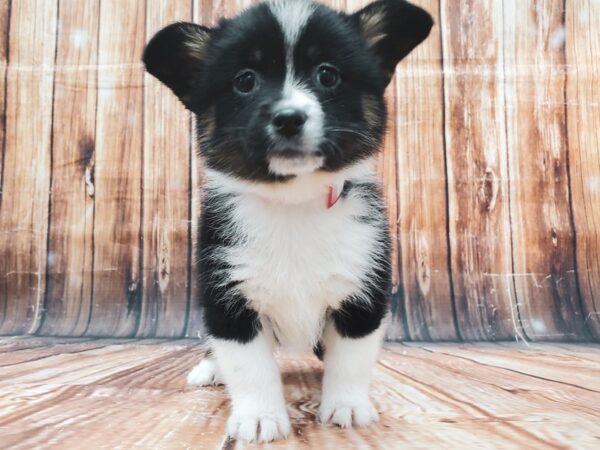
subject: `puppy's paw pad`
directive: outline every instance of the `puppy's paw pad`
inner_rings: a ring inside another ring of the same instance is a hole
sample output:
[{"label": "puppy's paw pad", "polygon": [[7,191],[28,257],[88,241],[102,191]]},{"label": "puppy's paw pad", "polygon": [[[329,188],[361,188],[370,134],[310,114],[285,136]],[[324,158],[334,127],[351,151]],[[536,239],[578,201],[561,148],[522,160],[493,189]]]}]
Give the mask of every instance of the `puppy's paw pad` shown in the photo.
[{"label": "puppy's paw pad", "polygon": [[187,380],[187,384],[195,386],[204,386],[222,384],[222,379],[215,361],[205,358],[188,373]]},{"label": "puppy's paw pad", "polygon": [[283,412],[274,414],[274,413],[263,414],[259,413],[242,415],[234,412],[228,420],[227,429],[227,433],[229,437],[250,442],[269,442],[280,439],[285,439],[289,434],[291,427],[287,413]]},{"label": "puppy's paw pad", "polygon": [[347,399],[329,400],[323,401],[320,410],[320,419],[323,424],[331,423],[339,426],[343,428],[350,428],[353,426],[365,426],[378,420],[378,414],[369,399]]}]

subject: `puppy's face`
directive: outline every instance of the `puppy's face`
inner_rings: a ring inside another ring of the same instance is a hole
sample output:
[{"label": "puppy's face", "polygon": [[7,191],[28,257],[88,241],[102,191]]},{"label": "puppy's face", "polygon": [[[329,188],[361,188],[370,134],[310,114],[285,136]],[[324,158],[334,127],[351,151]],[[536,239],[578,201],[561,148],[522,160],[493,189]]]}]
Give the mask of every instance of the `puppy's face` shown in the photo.
[{"label": "puppy's face", "polygon": [[148,44],[144,56],[147,70],[168,86],[196,116],[202,153],[207,167],[239,178],[255,181],[282,181],[314,171],[337,171],[368,157],[378,150],[385,130],[385,109],[383,94],[397,63],[427,36],[433,22],[426,12],[402,0],[387,0],[376,2],[352,15],[335,12],[324,6],[302,0],[278,0],[259,4],[235,18],[223,21],[214,29],[187,23],[173,24],[160,31]]}]

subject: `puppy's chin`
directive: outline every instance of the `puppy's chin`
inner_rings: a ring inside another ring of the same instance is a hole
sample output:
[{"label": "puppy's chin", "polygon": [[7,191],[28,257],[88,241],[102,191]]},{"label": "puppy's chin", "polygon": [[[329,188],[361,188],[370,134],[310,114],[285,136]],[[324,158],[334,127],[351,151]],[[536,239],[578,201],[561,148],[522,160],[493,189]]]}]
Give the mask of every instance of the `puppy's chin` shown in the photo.
[{"label": "puppy's chin", "polygon": [[321,168],[324,163],[324,156],[315,154],[299,154],[295,155],[286,155],[284,156],[274,155],[269,158],[269,171],[275,175],[288,176],[294,176],[311,173]]}]

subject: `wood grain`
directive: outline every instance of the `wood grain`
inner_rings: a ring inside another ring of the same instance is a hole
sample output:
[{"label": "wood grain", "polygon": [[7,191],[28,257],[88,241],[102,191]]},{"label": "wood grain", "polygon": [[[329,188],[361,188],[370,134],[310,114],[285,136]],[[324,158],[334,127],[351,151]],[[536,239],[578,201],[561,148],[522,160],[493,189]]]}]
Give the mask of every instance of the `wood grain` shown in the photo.
[{"label": "wood grain", "polygon": [[504,1],[504,52],[507,141],[510,182],[510,198],[514,280],[523,331],[529,338],[537,340],[579,340],[585,337],[582,315],[576,283],[573,231],[570,223],[565,96],[564,53],[564,11],[562,3],[551,0],[532,2],[525,9],[520,1]]},{"label": "wood grain", "polygon": [[[175,96],[155,79],[146,73],[144,83],[144,117],[143,220],[142,224],[144,245],[143,272],[143,293],[138,336],[180,336],[184,333],[189,305],[188,291],[190,262],[187,256],[189,247],[190,157],[190,115]],[[148,2],[146,12],[146,30],[147,40],[161,28],[175,21],[191,21],[192,5],[190,0],[180,0],[168,2]]]},{"label": "wood grain", "polygon": [[[380,422],[367,428],[345,430],[316,423],[323,366],[313,355],[278,354],[293,432],[286,441],[276,442],[269,447],[295,449],[326,448],[478,448],[595,449],[600,442],[599,407],[600,401],[599,362],[589,361],[580,356],[600,354],[600,347],[536,345],[532,350],[523,345],[389,345],[382,351],[370,394],[380,414]],[[3,436],[3,447],[12,450],[30,448],[208,448],[253,449],[262,447],[229,440],[224,436],[229,403],[223,387],[185,387],[185,375],[204,353],[204,347],[191,340],[150,340],[142,341],[93,339],[87,342],[53,342],[30,351],[29,358],[16,355],[26,350],[16,351],[11,365],[4,367],[0,379],[0,426]],[[568,367],[576,368],[580,376],[566,379]]]},{"label": "wood grain", "polygon": [[600,107],[598,101],[600,97],[600,37],[597,31],[600,26],[600,5],[597,1],[583,0],[579,2],[566,2],[566,56],[567,72],[566,111],[568,119],[568,138],[573,219],[576,232],[576,257],[579,286],[583,305],[584,321],[588,329],[596,338],[600,340]]},{"label": "wood grain", "polygon": [[17,352],[39,348],[43,348],[52,345],[59,345],[67,342],[69,343],[90,340],[90,338],[79,338],[67,337],[63,338],[51,337],[42,337],[27,335],[20,336],[15,336],[3,337],[0,340],[0,353]]},{"label": "wood grain", "polygon": [[[6,131],[6,106],[7,84],[7,71],[9,52],[8,44],[9,40],[10,12],[10,0],[0,0],[0,80],[2,80],[2,87],[0,90],[0,198],[1,200],[4,160],[4,154]],[[1,303],[4,299],[0,299]]]},{"label": "wood grain", "polygon": [[[567,354],[559,349],[555,349],[546,345],[538,346],[534,343],[530,347],[526,347],[512,343],[504,343],[500,346],[483,344],[477,346],[440,344],[433,346],[429,344],[417,344],[427,351],[451,356],[491,368],[495,370],[499,368],[506,372],[511,372],[508,376],[531,376],[540,380],[540,384],[564,384],[574,391],[585,390],[599,394],[598,376],[600,375],[600,364],[595,361],[586,360],[576,356],[572,352]],[[590,408],[600,411],[600,406],[590,404]],[[536,360],[538,364],[534,367],[531,363],[532,358]],[[592,353],[584,349],[585,354]],[[576,378],[572,375],[577,372]]]},{"label": "wood grain", "polygon": [[455,327],[449,267],[446,198],[446,175],[444,161],[444,116],[443,75],[441,71],[441,45],[439,9],[439,0],[427,0],[417,3],[433,15],[435,25],[428,39],[411,54],[398,68],[395,127],[397,131],[398,177],[400,220],[399,237],[401,241],[401,265],[408,326],[412,340],[453,340],[458,337]]},{"label": "wood grain", "polygon": [[388,214],[388,223],[392,245],[391,257],[392,261],[392,315],[387,335],[388,339],[401,340],[409,338],[409,329],[406,315],[407,311],[405,282],[402,278],[400,252],[403,245],[399,222],[401,215],[399,201],[397,163],[397,141],[398,137],[396,133],[395,120],[397,113],[397,106],[395,100],[397,95],[396,76],[394,76],[385,92],[385,99],[387,107],[387,127],[388,131],[384,139],[382,152],[379,159],[378,170],[381,181]]},{"label": "wood grain", "polygon": [[56,54],[56,67],[54,79],[53,128],[61,131],[52,133],[52,154],[51,191],[47,263],[47,278],[45,314],[39,333],[47,335],[77,336],[84,334],[89,322],[92,298],[94,201],[95,141],[97,87],[96,83],[98,50],[97,45],[99,7],[97,2],[87,2],[81,5],[75,0],[59,0],[59,10],[58,25],[61,31],[58,35]]},{"label": "wood grain", "polygon": [[124,2],[102,1],[100,9],[98,95],[96,138],[94,253],[94,264],[93,305],[87,334],[99,336],[133,336],[136,332],[140,316],[143,289],[141,272],[143,248],[141,229],[143,188],[142,183],[143,151],[143,68],[140,60],[145,43],[145,4],[130,0]]},{"label": "wood grain", "polygon": [[0,334],[35,332],[39,326],[45,289],[49,193],[50,193],[53,74],[57,19],[57,2],[50,0],[11,2],[7,55],[10,63],[7,69],[5,90],[6,134],[4,141],[2,191],[0,210],[0,305],[4,319],[0,325]]},{"label": "wood grain", "polygon": [[[597,426],[594,422],[599,410],[593,400],[599,395],[597,381],[591,391],[581,385],[579,378],[568,384],[548,377],[544,364],[554,352],[552,347],[546,346],[544,352],[524,350],[525,346],[519,345],[503,351],[509,359],[516,352],[523,351],[527,355],[522,366],[515,370],[492,358],[488,358],[488,350],[493,353],[493,344],[461,346],[459,351],[450,346],[425,344],[412,346],[407,351],[397,347],[391,348],[396,357],[390,357],[390,366],[400,370],[404,376],[421,381],[433,395],[437,394],[452,407],[458,407],[481,418],[480,426],[495,436],[488,441],[494,443],[494,448],[503,447],[500,443],[513,441],[513,448],[594,448],[597,444]],[[573,418],[581,414],[589,418],[579,428]],[[574,429],[562,428],[569,423]],[[425,370],[430,374],[423,378]],[[479,396],[485,391],[485,399]],[[499,424],[495,418],[502,418]],[[384,356],[382,364],[387,364]]]},{"label": "wood grain", "polygon": [[[198,144],[192,135],[191,154],[190,162],[191,168],[191,192],[189,209],[190,225],[190,237],[191,247],[188,249],[190,265],[189,269],[190,277],[190,291],[189,310],[187,319],[185,337],[198,337],[202,335],[203,329],[202,312],[200,307],[199,292],[199,274],[197,257],[199,248],[199,222],[201,214],[201,186],[203,181],[202,164],[200,160]],[[195,126],[195,120],[192,118],[192,131]]]},{"label": "wood grain", "polygon": [[505,339],[514,337],[518,332],[516,304],[511,274],[512,270],[508,194],[507,151],[505,118],[504,87],[501,78],[503,65],[501,41],[498,37],[502,35],[502,3],[494,0],[479,1],[467,0],[453,1],[443,0],[441,6],[442,42],[444,63],[445,123],[445,135],[447,152],[449,227],[451,250],[451,270],[454,283],[454,296],[460,335],[466,339]]}]

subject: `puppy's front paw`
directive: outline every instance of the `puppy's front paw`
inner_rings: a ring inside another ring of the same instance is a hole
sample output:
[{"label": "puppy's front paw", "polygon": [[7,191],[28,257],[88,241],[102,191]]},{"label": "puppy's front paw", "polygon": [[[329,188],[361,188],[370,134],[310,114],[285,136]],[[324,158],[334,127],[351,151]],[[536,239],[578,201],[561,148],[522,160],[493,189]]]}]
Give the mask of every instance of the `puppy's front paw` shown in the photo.
[{"label": "puppy's front paw", "polygon": [[215,361],[209,358],[204,358],[201,362],[194,367],[189,373],[187,377],[187,385],[205,386],[210,385],[223,384],[222,377]]},{"label": "puppy's front paw", "polygon": [[273,412],[274,411],[263,412],[256,410],[252,411],[248,410],[243,411],[239,410],[234,410],[228,419],[227,428],[227,432],[228,436],[236,439],[252,442],[268,442],[279,439],[285,439],[288,435],[291,428],[288,416],[285,410]]},{"label": "puppy's front paw", "polygon": [[343,428],[351,428],[353,425],[358,426],[365,426],[378,420],[378,414],[367,396],[354,396],[339,397],[328,397],[323,399],[320,408],[320,419],[323,424],[330,423],[338,425]]}]

